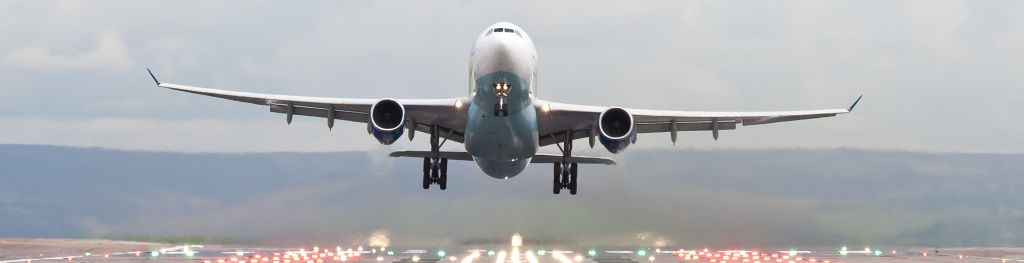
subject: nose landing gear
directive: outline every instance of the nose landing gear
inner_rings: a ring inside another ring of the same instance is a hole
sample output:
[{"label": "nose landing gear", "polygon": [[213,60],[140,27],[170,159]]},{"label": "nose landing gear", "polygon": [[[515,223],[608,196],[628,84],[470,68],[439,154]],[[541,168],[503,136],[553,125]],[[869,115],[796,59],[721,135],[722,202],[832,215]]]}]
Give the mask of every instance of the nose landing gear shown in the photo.
[{"label": "nose landing gear", "polygon": [[494,106],[494,116],[508,116],[508,107],[506,99],[511,88],[511,85],[504,81],[494,84],[494,89],[498,99]]}]

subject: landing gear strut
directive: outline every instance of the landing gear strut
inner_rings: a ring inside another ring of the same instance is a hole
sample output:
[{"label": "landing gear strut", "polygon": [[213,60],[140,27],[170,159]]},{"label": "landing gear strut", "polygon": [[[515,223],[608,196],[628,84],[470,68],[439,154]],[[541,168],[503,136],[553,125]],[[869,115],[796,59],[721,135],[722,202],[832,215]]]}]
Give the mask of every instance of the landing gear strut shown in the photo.
[{"label": "landing gear strut", "polygon": [[565,139],[562,144],[565,147],[559,147],[563,154],[562,162],[553,164],[554,168],[553,183],[553,194],[559,194],[561,189],[568,189],[571,195],[575,195],[577,192],[577,179],[578,163],[574,162],[570,162],[572,146],[572,140],[571,135],[567,133]]},{"label": "landing gear strut", "polygon": [[422,185],[423,189],[429,189],[431,184],[437,184],[440,190],[446,190],[447,174],[447,168],[448,158],[440,158],[440,153],[439,148],[448,140],[440,141],[437,127],[433,126],[430,133],[431,155],[433,157],[425,157],[423,163],[423,172]]},{"label": "landing gear strut", "polygon": [[508,95],[511,85],[504,81],[494,84],[494,88],[498,99],[494,106],[494,116],[508,116],[508,104],[506,98]]}]

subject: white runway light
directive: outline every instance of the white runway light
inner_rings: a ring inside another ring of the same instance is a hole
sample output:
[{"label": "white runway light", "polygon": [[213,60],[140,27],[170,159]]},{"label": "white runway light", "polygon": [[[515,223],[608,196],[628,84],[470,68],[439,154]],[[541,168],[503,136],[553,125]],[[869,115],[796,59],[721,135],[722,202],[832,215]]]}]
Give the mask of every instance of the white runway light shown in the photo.
[{"label": "white runway light", "polygon": [[527,261],[530,263],[537,263],[539,262],[533,251],[527,251],[526,253]]},{"label": "white runway light", "polygon": [[560,263],[573,263],[573,261],[564,255],[563,256],[563,252],[559,251],[555,251],[551,253],[553,257],[560,261]]},{"label": "white runway light", "polygon": [[507,252],[505,251],[500,251],[497,256],[495,263],[504,263],[505,261],[507,256]]}]

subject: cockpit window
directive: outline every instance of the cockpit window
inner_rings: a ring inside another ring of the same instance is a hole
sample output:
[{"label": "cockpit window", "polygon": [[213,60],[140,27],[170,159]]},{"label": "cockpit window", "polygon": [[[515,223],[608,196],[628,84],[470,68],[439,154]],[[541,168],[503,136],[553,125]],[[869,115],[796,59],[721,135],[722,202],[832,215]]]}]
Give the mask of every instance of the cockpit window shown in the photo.
[{"label": "cockpit window", "polygon": [[497,33],[501,32],[508,33],[513,33],[520,37],[522,37],[522,34],[519,32],[513,29],[509,28],[495,28],[492,30],[488,31],[486,35],[490,35],[492,33]]}]

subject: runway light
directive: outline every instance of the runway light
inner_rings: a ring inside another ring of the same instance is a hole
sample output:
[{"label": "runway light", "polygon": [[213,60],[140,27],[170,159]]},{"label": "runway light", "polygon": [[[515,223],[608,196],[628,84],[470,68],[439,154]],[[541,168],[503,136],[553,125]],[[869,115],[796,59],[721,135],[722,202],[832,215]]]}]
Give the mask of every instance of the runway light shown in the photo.
[{"label": "runway light", "polygon": [[[495,251],[491,250],[490,249],[487,253],[488,256],[493,256],[495,255]],[[544,250],[540,250],[538,253],[543,256],[545,254]]]},{"label": "runway light", "polygon": [[874,253],[875,256],[881,256],[882,252],[879,250],[875,250]]},{"label": "runway light", "polygon": [[394,251],[389,251],[388,250],[387,255],[392,256],[394,255]]},{"label": "runway light", "polygon": [[244,252],[240,250],[239,250],[235,252],[237,256],[243,256],[244,254]]},{"label": "runway light", "polygon": [[792,249],[788,252],[790,256],[795,256],[797,255],[797,251]]},{"label": "runway light", "polygon": [[578,262],[582,262],[583,258],[582,256],[578,255],[577,254],[574,258],[573,257],[574,261]]},{"label": "runway light", "polygon": [[417,256],[413,256],[412,259],[413,262],[418,262],[420,259],[421,258]]},{"label": "runway light", "polygon": [[377,256],[376,261],[380,262],[383,261],[383,257],[378,257]]},{"label": "runway light", "polygon": [[640,256],[646,256],[647,253],[646,250],[641,249],[637,251],[636,254]]},{"label": "runway light", "polygon": [[453,262],[457,261],[457,257],[453,256],[448,258],[450,259],[449,260]]},{"label": "runway light", "polygon": [[83,255],[87,256],[91,256],[92,255],[91,252],[85,252],[85,254]]},{"label": "runway light", "polygon": [[156,250],[150,252],[150,254],[151,257],[158,257],[160,253],[158,252],[160,251],[154,251]]},{"label": "runway light", "polygon": [[[537,252],[539,256],[544,256],[548,253],[546,251],[542,249]],[[488,254],[489,255],[493,255],[494,253],[493,251],[489,251]]]},{"label": "runway light", "polygon": [[597,250],[591,249],[589,250],[588,250],[587,254],[591,257],[592,257],[596,256],[597,252],[595,251]]},{"label": "runway light", "polygon": [[440,258],[444,258],[446,256],[446,252],[444,250],[440,250],[436,253],[439,259]]}]

